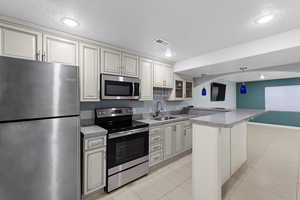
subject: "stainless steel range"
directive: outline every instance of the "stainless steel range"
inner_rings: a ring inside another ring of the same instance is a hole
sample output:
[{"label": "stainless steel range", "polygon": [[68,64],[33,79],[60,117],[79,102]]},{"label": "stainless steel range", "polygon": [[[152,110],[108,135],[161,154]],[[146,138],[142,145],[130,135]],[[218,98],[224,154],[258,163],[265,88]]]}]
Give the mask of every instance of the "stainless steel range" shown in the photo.
[{"label": "stainless steel range", "polygon": [[96,109],[96,113],[95,124],[100,126],[108,130],[107,149],[107,184],[106,191],[110,192],[149,173],[148,157],[149,151],[149,125],[145,123],[139,122],[132,120],[132,108],[110,108],[108,109]]}]

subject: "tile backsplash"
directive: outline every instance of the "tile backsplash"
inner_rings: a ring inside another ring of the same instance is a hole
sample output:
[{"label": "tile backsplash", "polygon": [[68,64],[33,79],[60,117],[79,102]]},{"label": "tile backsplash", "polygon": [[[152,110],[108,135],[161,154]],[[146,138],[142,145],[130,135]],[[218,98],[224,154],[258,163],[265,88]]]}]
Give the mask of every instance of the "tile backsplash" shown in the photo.
[{"label": "tile backsplash", "polygon": [[166,91],[162,90],[154,90],[154,96],[152,101],[147,101],[125,100],[105,100],[98,102],[84,102],[80,103],[81,117],[81,119],[93,119],[94,117],[94,110],[97,108],[121,107],[132,107],[134,111],[134,114],[146,113],[150,113],[154,111],[155,107],[157,101],[161,101],[164,109],[165,111],[169,111],[178,110],[185,106],[192,105],[192,101],[166,101],[168,94]]}]

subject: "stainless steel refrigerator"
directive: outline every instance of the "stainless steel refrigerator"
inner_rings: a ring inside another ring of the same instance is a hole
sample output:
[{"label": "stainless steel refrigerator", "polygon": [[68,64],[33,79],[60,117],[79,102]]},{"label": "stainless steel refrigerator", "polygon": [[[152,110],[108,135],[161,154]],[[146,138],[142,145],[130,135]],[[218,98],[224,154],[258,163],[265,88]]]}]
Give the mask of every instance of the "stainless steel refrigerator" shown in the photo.
[{"label": "stainless steel refrigerator", "polygon": [[80,168],[79,105],[79,70],[77,66],[70,66],[59,64],[55,64],[4,57],[0,57],[0,200],[15,200],[19,199],[34,200],[80,200]]}]

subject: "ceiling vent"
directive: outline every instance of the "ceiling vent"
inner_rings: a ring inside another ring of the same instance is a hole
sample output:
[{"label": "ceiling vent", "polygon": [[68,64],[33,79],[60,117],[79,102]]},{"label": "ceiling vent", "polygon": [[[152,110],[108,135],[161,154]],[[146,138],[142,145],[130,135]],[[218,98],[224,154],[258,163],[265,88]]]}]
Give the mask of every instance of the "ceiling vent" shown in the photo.
[{"label": "ceiling vent", "polygon": [[166,40],[160,39],[156,39],[155,42],[156,43],[163,46],[168,46],[169,44]]}]

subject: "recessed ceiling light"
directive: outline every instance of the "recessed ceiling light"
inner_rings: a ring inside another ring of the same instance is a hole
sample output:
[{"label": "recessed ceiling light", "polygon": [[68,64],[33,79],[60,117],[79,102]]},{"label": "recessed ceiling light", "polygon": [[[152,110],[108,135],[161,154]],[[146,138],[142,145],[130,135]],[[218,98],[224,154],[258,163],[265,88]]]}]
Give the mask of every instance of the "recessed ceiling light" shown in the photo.
[{"label": "recessed ceiling light", "polygon": [[258,18],[256,21],[257,24],[264,24],[268,23],[274,19],[274,14],[267,14],[265,15],[264,15]]},{"label": "recessed ceiling light", "polygon": [[170,48],[167,48],[165,54],[166,57],[168,58],[172,57],[172,53]]},{"label": "recessed ceiling light", "polygon": [[72,27],[72,28],[75,27],[79,26],[79,24],[76,20],[69,18],[66,17],[62,19],[62,23],[67,26]]},{"label": "recessed ceiling light", "polygon": [[265,79],[265,77],[262,73],[260,76],[260,79]]}]

